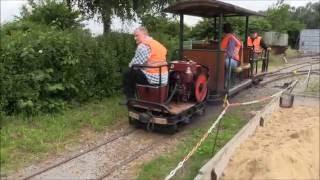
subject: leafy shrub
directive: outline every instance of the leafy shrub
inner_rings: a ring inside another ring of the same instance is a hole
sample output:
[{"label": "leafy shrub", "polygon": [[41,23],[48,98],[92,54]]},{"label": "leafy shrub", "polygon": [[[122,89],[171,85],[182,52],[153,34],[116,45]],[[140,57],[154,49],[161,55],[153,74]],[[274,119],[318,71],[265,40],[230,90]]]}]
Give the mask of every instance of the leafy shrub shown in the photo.
[{"label": "leafy shrub", "polygon": [[[30,0],[31,10],[24,9],[20,18],[14,22],[2,25],[0,31],[1,35],[0,62],[0,113],[11,114],[23,113],[29,115],[35,114],[41,112],[54,112],[59,111],[64,108],[70,103],[84,102],[93,98],[102,98],[112,95],[120,89],[121,73],[127,67],[129,62],[134,54],[135,46],[133,35],[111,32],[105,35],[94,38],[88,31],[81,29],[79,16],[78,12],[69,10],[63,2],[58,3],[52,0],[42,0],[37,4]],[[157,31],[152,32],[156,39],[165,44],[169,51],[169,58],[177,47],[177,36],[175,36],[177,29],[177,23],[168,21],[158,17],[159,19],[149,17],[149,20],[155,23],[159,20],[164,28],[159,27]]]},{"label": "leafy shrub", "polygon": [[19,113],[34,114],[38,112],[49,112],[58,111],[64,108],[67,102],[75,101],[82,102],[92,98],[99,98],[109,96],[119,89],[120,75],[120,67],[128,62],[128,57],[133,55],[134,43],[131,36],[114,33],[105,37],[93,38],[88,32],[78,29],[68,30],[62,31],[54,27],[41,25],[26,21],[18,21],[1,27],[1,57],[0,68],[1,86],[0,90],[1,94],[1,109],[8,114]]}]

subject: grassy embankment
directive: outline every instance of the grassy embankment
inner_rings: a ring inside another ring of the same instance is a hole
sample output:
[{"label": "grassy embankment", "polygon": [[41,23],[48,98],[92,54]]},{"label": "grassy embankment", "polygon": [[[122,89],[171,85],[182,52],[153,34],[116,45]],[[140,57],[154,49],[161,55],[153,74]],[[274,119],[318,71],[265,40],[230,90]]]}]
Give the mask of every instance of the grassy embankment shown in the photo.
[{"label": "grassy embankment", "polygon": [[95,134],[104,130],[108,127],[120,121],[125,121],[127,115],[125,107],[118,105],[119,100],[118,96],[113,98],[109,98],[99,101],[91,102],[83,106],[67,110],[59,114],[49,115],[40,115],[35,117],[27,118],[19,116],[3,117],[1,120],[1,173],[7,173],[16,170],[21,167],[35,161],[40,160],[48,156],[65,150],[66,146],[75,145],[81,143],[87,143],[80,137],[85,138],[80,134]]}]

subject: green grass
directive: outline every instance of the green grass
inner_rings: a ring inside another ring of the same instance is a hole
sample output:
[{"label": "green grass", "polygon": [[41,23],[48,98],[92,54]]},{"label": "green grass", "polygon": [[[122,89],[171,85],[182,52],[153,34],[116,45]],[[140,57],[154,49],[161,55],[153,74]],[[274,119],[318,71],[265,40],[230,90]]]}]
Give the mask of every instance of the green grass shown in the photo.
[{"label": "green grass", "polygon": [[289,58],[296,58],[300,56],[302,54],[298,52],[300,51],[293,49],[289,48],[284,52],[286,53],[286,57]]},{"label": "green grass", "polygon": [[[272,68],[270,69],[277,67],[282,66],[286,63],[285,62],[283,58],[284,55],[280,54],[281,55],[276,55],[271,53],[269,59],[269,66]],[[291,58],[295,58],[300,56],[300,53],[296,50],[289,48],[288,48],[285,52],[287,60],[289,60]]]},{"label": "green grass", "polygon": [[125,107],[118,105],[119,97],[114,98],[110,98],[99,101],[91,102],[83,106],[67,110],[60,114],[46,115],[40,115],[35,117],[27,118],[17,116],[3,117],[1,120],[1,172],[7,172],[16,170],[33,161],[42,159],[48,155],[52,155],[65,149],[65,145],[75,144],[80,142],[80,134],[86,131],[92,132],[105,130],[109,126],[121,120],[125,120],[127,115]]},{"label": "green grass", "polygon": [[283,57],[283,55],[278,55],[270,54],[269,61],[269,66],[272,67],[276,67],[281,66],[285,64],[284,60],[282,59]]},{"label": "green grass", "polygon": [[310,93],[314,93],[319,94],[320,92],[320,83],[318,78],[316,81],[312,81],[311,79],[306,90],[305,91],[305,92]]},{"label": "green grass", "polygon": [[[195,129],[188,135],[184,138],[179,143],[173,152],[163,155],[143,165],[138,177],[139,180],[160,179],[164,179],[166,175],[168,175],[172,169],[176,167],[179,162],[188,153],[206,131],[210,127],[208,126]],[[200,147],[196,152],[185,164],[178,172],[174,178],[175,179],[183,180],[192,179],[197,175],[198,171],[213,155],[212,153],[215,135],[215,131],[209,135],[209,136]],[[217,146],[215,152],[222,148],[246,123],[244,112],[245,107],[240,107],[240,108],[229,110],[227,114],[223,117],[221,127],[217,141]],[[211,118],[211,123],[217,118],[215,117]]]}]

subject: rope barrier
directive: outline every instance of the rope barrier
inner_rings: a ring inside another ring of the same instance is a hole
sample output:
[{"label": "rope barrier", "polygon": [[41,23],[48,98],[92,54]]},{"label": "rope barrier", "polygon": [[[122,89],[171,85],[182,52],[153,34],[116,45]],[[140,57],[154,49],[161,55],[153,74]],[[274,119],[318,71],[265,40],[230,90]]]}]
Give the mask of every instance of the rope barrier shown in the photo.
[{"label": "rope barrier", "polygon": [[192,149],[183,159],[183,160],[179,162],[175,169],[172,170],[165,178],[165,180],[170,180],[176,173],[184,164],[195,152],[198,148],[209,135],[219,122],[222,118],[226,112],[229,107],[236,106],[253,104],[257,103],[270,99],[274,98],[280,95],[284,92],[295,86],[298,81],[299,80],[295,80],[293,83],[283,90],[280,91],[270,96],[256,100],[251,101],[247,102],[239,103],[229,103],[227,95],[225,96],[223,105],[224,109],[223,110],[215,121],[207,131],[202,137],[198,143]]},{"label": "rope barrier", "polygon": [[165,180],[168,180],[172,178],[176,173],[184,164],[194,153],[202,143],[205,140],[215,127],[222,118],[225,113],[229,107],[228,104],[220,114],[217,119],[211,126],[208,130],[202,137],[198,143],[193,148],[182,161],[180,161],[175,169],[171,171],[167,177],[166,176]]}]

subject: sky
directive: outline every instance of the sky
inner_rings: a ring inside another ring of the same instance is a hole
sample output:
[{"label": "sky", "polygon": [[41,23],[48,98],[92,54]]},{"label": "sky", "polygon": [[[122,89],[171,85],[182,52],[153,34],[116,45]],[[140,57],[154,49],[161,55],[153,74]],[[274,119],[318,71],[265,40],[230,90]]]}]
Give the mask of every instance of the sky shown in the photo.
[{"label": "sky", "polygon": [[[0,0],[1,12],[0,20],[1,24],[7,22],[9,22],[15,19],[15,16],[18,16],[23,5],[27,4],[27,0]],[[277,0],[220,0],[222,1],[239,6],[244,8],[249,9],[256,11],[266,10],[277,2]],[[111,29],[119,31],[132,32],[134,28],[140,25],[136,22],[123,22],[118,18],[113,18],[112,23]],[[93,34],[101,34],[103,30],[101,23],[93,19],[85,22],[85,26],[90,29]],[[284,0],[285,3],[295,7],[304,6],[309,2],[318,2],[318,0]],[[201,18],[190,16],[185,16],[185,23],[190,26],[194,26]]]}]

